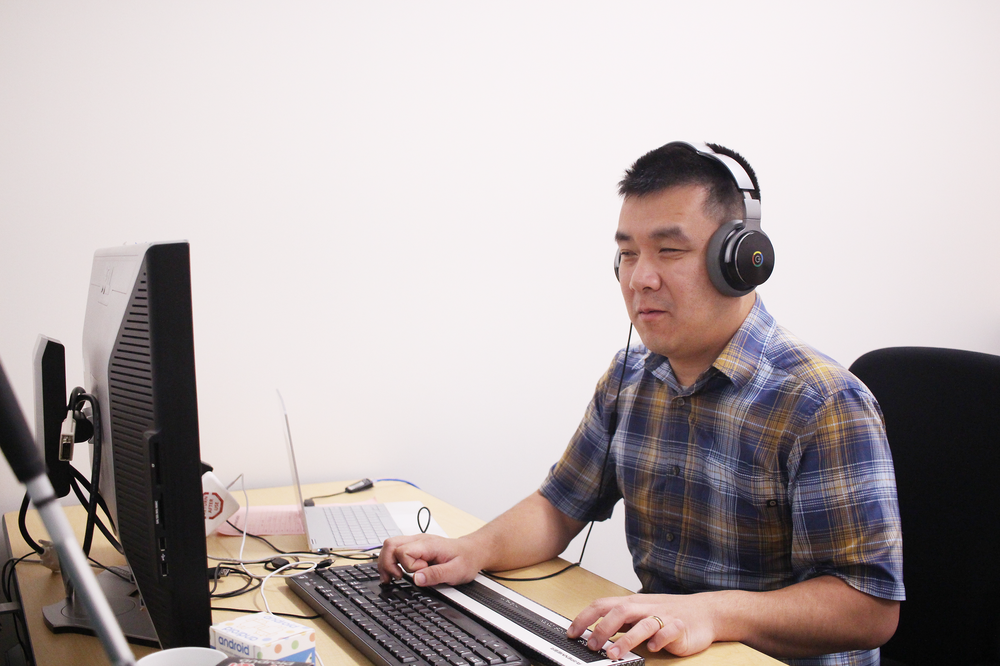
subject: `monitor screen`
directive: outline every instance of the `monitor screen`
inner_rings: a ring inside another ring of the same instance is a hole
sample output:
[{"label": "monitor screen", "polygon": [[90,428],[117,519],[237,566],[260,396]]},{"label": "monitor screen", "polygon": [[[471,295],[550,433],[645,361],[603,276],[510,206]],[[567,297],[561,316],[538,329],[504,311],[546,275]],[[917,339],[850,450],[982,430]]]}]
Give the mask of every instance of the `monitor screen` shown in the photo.
[{"label": "monitor screen", "polygon": [[126,558],[161,647],[208,646],[211,621],[204,522],[192,318],[189,245],[185,242],[123,246],[95,252],[83,334],[84,366],[87,390],[97,397],[100,408],[101,453],[101,492],[108,505]]}]

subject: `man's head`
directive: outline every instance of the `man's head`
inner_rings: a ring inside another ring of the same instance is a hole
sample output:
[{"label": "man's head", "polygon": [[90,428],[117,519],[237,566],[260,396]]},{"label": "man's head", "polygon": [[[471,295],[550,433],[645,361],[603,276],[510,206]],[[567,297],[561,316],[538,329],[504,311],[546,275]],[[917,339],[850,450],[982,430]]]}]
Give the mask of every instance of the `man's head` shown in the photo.
[{"label": "man's head", "polygon": [[[677,142],[673,142],[644,154],[628,169],[619,184],[619,193],[623,198],[645,196],[676,186],[685,185],[700,185],[706,188],[708,195],[706,200],[707,214],[718,220],[720,225],[724,222],[742,218],[744,214],[744,197],[728,168],[719,162],[699,154],[689,147]],[[750,178],[759,202],[759,185],[754,171],[743,157],[734,151],[716,144],[707,144],[716,154],[731,157],[742,167]]]},{"label": "man's head", "polygon": [[[631,318],[648,349],[668,357],[680,382],[689,384],[714,361],[745,318],[755,300],[752,291],[736,295],[722,293],[710,277],[706,259],[709,245],[721,226],[744,217],[743,193],[726,166],[685,145],[669,144],[640,158],[627,172],[619,187],[624,197],[616,238],[620,254],[619,276],[622,293]],[[756,187],[756,179],[747,165],[745,170],[753,184],[745,181],[744,187]]]}]

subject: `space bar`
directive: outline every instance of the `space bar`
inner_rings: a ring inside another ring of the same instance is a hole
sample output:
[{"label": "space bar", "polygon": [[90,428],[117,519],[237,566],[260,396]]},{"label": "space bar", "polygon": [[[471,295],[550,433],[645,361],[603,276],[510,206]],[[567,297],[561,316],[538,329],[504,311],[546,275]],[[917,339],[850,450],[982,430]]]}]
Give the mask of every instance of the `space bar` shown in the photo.
[{"label": "space bar", "polygon": [[607,658],[603,654],[588,649],[585,643],[566,637],[565,628],[561,627],[497,592],[475,581],[454,587],[467,596],[553,644],[585,662],[596,662]]}]

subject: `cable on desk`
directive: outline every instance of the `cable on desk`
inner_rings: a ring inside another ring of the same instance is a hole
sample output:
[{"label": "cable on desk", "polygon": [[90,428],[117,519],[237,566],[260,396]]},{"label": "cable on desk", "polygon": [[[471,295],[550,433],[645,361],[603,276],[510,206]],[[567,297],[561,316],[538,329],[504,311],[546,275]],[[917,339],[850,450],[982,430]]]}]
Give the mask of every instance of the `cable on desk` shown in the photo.
[{"label": "cable on desk", "polygon": [[109,567],[99,562],[88,555],[87,558],[93,567],[99,568],[131,584],[135,584],[134,578],[124,575],[114,567]]},{"label": "cable on desk", "polygon": [[[417,513],[416,518],[417,525],[419,530],[422,534],[426,534],[431,524],[432,516],[430,509],[426,506],[421,506]],[[426,511],[426,523],[421,523],[421,516]]]},{"label": "cable on desk", "polygon": [[[211,581],[210,594],[211,598],[232,598],[260,589],[269,578],[286,569],[303,569],[308,571],[325,568],[333,564],[333,559],[327,558],[319,562],[306,562],[296,559],[292,563],[282,558],[267,558],[262,560],[247,561],[219,560],[215,567],[210,569],[210,577]],[[245,583],[243,587],[229,592],[217,592],[218,581],[229,575],[237,575],[244,579]],[[246,569],[246,564],[257,565],[262,565],[272,573],[263,576],[252,573]],[[279,577],[287,577],[294,574],[287,574]],[[239,565],[239,568],[228,565]],[[267,602],[265,597],[265,607]],[[261,593],[264,596],[263,589]]]},{"label": "cable on desk", "polygon": [[345,494],[350,494],[369,489],[376,483],[391,481],[405,483],[415,488],[420,489],[417,485],[407,480],[394,478],[385,478],[372,481],[364,478],[347,486],[344,490],[325,495],[315,496],[306,499],[304,502],[307,506],[311,506],[310,502],[312,502],[317,499],[322,499],[339,496]]},{"label": "cable on desk", "polygon": [[[239,560],[228,559],[224,561],[248,564],[260,563],[256,561],[243,560],[246,537],[251,537],[264,543],[280,555],[286,555],[306,557],[329,557],[325,554],[299,551],[282,551],[264,537],[260,535],[256,535],[242,529],[228,519],[226,523],[241,534],[243,539],[240,550]],[[232,487],[237,481],[241,481],[241,488],[244,498],[244,524],[248,524],[250,507],[248,495],[245,488],[244,476],[242,473],[228,485],[227,489]],[[377,556],[367,554],[363,551],[358,551],[357,554],[347,553],[336,555],[344,559],[366,561],[377,560]],[[314,497],[309,500],[343,494],[350,491],[346,490],[330,495]],[[213,560],[222,558],[209,558]]]},{"label": "cable on desk", "polygon": [[535,577],[507,577],[501,576],[495,573],[484,570],[481,571],[482,574],[490,578],[501,581],[520,582],[532,582],[545,580],[553,578],[573,568],[580,566],[580,562],[576,562],[570,564],[558,571],[546,575]]},{"label": "cable on desk", "polygon": [[[378,555],[367,551],[360,551],[356,553],[337,553],[333,555],[340,559],[344,559],[354,561],[369,562],[378,560]],[[369,549],[373,551],[377,549]]]},{"label": "cable on desk", "polygon": [[555,572],[546,575],[535,577],[509,577],[501,576],[495,573],[484,570],[480,573],[496,580],[514,582],[532,582],[550,579],[555,577],[575,567],[581,566],[583,557],[594,523],[591,522],[584,540],[578,560]]},{"label": "cable on desk", "polygon": [[[604,454],[604,460],[602,464],[600,479],[598,486],[598,495],[602,493],[605,480],[605,474],[611,449],[611,443],[617,426],[618,412],[618,406],[627,364],[633,326],[630,324],[621,373],[619,376],[616,394],[610,419],[608,444]],[[591,521],[577,561],[558,571],[544,576],[523,578],[505,577],[484,570],[482,573],[497,580],[510,581],[538,581],[552,578],[582,564],[583,557],[595,522]]]},{"label": "cable on desk", "polygon": [[[285,551],[281,550],[262,536],[253,534],[248,532],[244,533],[242,529],[230,521],[226,522],[239,533],[259,540],[266,544],[278,554],[299,557],[327,558],[332,554],[324,553],[317,553],[309,551]],[[344,559],[364,561],[369,561],[377,559],[377,557],[360,551],[355,552],[349,551],[333,554],[333,556]],[[228,562],[248,564],[262,564],[274,559],[269,557],[250,560],[235,560],[231,558],[222,558],[209,556],[209,559]]]},{"label": "cable on desk", "polygon": [[284,551],[278,548],[263,536],[250,533],[250,532],[245,531],[236,525],[229,519],[225,522],[231,527],[241,534],[260,541],[264,543],[277,553],[282,555],[297,554],[293,552]]},{"label": "cable on desk", "polygon": [[[13,601],[13,583],[17,564],[25,561],[31,563],[36,563],[41,564],[41,560],[27,560],[26,558],[37,554],[32,551],[18,558],[11,558],[6,561],[0,571],[0,585],[5,599]],[[30,641],[21,633],[22,623],[26,623],[24,616],[22,603],[20,613],[13,613],[15,634],[18,643],[22,645],[30,645]],[[27,627],[24,626],[26,636],[27,634]]]},{"label": "cable on desk", "polygon": [[[232,567],[228,567],[220,562],[214,569],[210,590],[210,598],[232,598],[255,590],[260,586],[260,582],[250,575],[243,569]],[[233,591],[221,593],[216,592],[219,580],[225,575],[234,574],[244,578],[245,584],[242,588]]]},{"label": "cable on desk", "polygon": [[[0,590],[1,588],[5,599],[12,600],[13,584],[16,566],[27,558],[38,553],[30,552],[20,557],[8,559],[4,564],[0,573]],[[27,560],[30,562],[35,562],[40,564],[41,560]]]},{"label": "cable on desk", "polygon": [[[273,577],[278,575],[283,571],[287,569],[302,569],[301,565],[306,564],[305,572],[312,571],[317,569],[317,563],[291,562],[276,569],[267,575],[260,583],[260,594],[265,606],[265,611],[270,614],[272,613],[267,600],[265,592],[266,583]],[[284,577],[296,574],[289,574]]]},{"label": "cable on desk", "polygon": [[394,478],[384,478],[380,479],[376,479],[375,483],[383,482],[387,482],[391,481],[404,483],[409,485],[415,488],[420,489],[417,485],[410,481],[404,479]]},{"label": "cable on desk", "polygon": [[[253,614],[261,612],[256,609],[244,609],[212,606],[211,610],[216,611],[235,612]],[[311,620],[322,619],[321,615],[306,616],[280,612],[275,612],[271,615],[300,619]]]}]

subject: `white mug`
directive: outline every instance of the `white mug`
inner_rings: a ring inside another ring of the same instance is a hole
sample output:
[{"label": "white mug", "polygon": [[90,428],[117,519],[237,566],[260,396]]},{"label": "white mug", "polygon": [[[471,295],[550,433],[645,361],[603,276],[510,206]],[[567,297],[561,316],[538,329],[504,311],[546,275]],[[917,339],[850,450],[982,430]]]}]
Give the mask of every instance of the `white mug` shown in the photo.
[{"label": "white mug", "polygon": [[213,649],[198,647],[179,647],[152,653],[138,660],[137,666],[215,666],[229,657],[224,653]]}]

